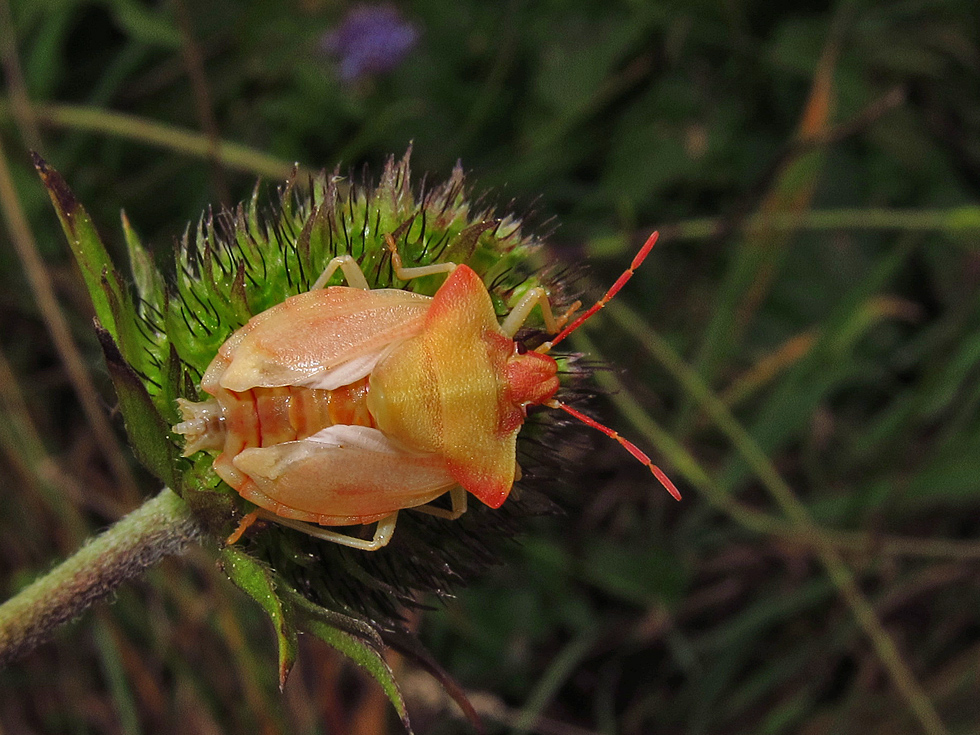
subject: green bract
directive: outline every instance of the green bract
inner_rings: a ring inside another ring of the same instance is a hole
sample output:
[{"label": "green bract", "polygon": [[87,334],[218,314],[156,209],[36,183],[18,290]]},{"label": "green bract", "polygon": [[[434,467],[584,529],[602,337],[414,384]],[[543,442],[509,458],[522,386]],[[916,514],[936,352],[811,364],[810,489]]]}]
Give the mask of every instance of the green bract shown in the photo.
[{"label": "green bract", "polygon": [[[408,153],[399,161],[389,159],[378,184],[356,184],[334,172],[301,182],[294,177],[279,190],[278,204],[263,210],[257,188],[249,203],[205,217],[186,233],[176,252],[174,275],[164,279],[124,216],[123,223],[135,286],[135,295],[116,271],[89,218],[58,174],[39,158],[35,162],[56,207],[94,303],[103,347],[132,446],[141,462],[186,501],[218,540],[231,533],[248,504],[211,471],[212,454],[201,452],[183,459],[180,439],[169,430],[179,420],[176,398],[199,399],[199,379],[225,340],[253,316],[310,287],[331,258],[346,253],[356,258],[371,287],[406,287],[431,296],[444,277],[416,278],[407,285],[395,279],[384,237],[392,234],[406,266],[449,261],[470,265],[488,286],[498,314],[502,316],[530,288],[545,284],[560,311],[564,295],[554,283],[542,283],[536,258],[540,241],[524,233],[520,220],[471,203],[459,166],[444,185],[412,189]],[[500,510],[476,506],[455,523],[411,512],[403,514],[391,546],[373,553],[356,552],[273,524],[221,552],[223,567],[233,582],[253,597],[272,618],[280,643],[280,672],[284,679],[295,656],[297,628],[314,633],[366,666],[383,684],[403,717],[404,709],[379,652],[378,632],[397,630],[402,607],[417,604],[420,592],[442,595],[495,560],[495,547],[515,533],[518,518],[547,507],[533,480],[556,475],[546,458],[520,454],[525,480]],[[544,420],[528,424],[521,438],[548,430],[547,411]],[[533,345],[542,338],[531,330],[521,335]],[[574,374],[562,359],[564,379]],[[342,284],[339,272],[330,283]]]}]

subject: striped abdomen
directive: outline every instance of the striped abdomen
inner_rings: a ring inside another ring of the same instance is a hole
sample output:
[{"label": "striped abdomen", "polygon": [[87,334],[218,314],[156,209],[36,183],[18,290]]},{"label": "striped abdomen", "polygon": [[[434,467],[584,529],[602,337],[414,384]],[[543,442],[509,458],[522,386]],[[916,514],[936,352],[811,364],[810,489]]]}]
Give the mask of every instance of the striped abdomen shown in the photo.
[{"label": "striped abdomen", "polygon": [[203,402],[179,401],[183,422],[174,427],[174,432],[186,436],[185,457],[203,449],[222,449],[222,454],[213,462],[216,474],[238,491],[247,478],[231,463],[246,448],[266,447],[307,438],[327,427],[340,424],[373,427],[377,426],[367,407],[368,377],[333,390],[314,389],[296,386],[267,388],[259,387],[240,392],[217,388],[215,396]]}]

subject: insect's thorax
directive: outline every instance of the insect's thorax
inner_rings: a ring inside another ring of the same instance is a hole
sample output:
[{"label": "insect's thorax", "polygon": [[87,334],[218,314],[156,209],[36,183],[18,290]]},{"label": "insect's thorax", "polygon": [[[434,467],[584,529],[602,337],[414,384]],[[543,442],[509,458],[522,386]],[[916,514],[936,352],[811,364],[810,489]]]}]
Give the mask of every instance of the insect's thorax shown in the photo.
[{"label": "insect's thorax", "polygon": [[526,404],[551,396],[558,387],[555,362],[548,356],[517,355],[517,344],[500,330],[485,290],[472,290],[476,308],[441,310],[438,295],[422,333],[400,344],[373,369],[367,403],[381,431],[407,448],[440,456],[461,486],[491,507],[498,507],[508,495],[516,476],[515,447],[517,434],[523,422]]}]

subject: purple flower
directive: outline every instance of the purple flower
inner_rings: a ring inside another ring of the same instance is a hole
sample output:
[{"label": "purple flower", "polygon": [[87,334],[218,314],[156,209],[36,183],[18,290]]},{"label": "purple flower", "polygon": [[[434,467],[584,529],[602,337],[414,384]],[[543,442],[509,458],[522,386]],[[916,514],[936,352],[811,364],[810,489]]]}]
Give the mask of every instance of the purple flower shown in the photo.
[{"label": "purple flower", "polygon": [[341,78],[348,81],[364,76],[386,72],[396,67],[416,43],[418,35],[415,26],[405,20],[395,5],[354,5],[339,26],[322,38],[321,47],[327,52],[339,57]]}]

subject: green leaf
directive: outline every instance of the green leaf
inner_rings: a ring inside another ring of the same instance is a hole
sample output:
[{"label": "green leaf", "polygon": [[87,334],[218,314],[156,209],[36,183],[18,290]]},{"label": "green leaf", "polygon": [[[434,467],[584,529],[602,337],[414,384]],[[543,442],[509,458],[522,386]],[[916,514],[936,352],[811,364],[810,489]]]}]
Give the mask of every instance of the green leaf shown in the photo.
[{"label": "green leaf", "polygon": [[137,234],[131,225],[125,212],[121,212],[122,226],[130,260],[130,265],[139,297],[162,314],[165,307],[165,281],[155,264],[152,257],[142,244]]},{"label": "green leaf", "polygon": [[276,633],[279,653],[279,683],[282,688],[295,661],[298,648],[298,636],[292,620],[291,607],[278,595],[275,576],[271,569],[233,546],[227,546],[222,550],[220,564],[222,569],[233,583],[256,601],[269,616]]},{"label": "green leaf", "polygon": [[[768,218],[778,214],[790,215],[793,226],[784,230],[765,229],[745,234],[726,275],[719,299],[698,351],[697,370],[706,383],[712,384],[728,356],[736,353],[745,329],[755,316],[776,277],[804,214],[809,208],[825,164],[826,154],[821,148],[775,160],[769,187],[759,204],[758,213]],[[802,114],[798,132],[799,141],[814,138],[828,130],[835,98],[834,75],[839,48],[837,36],[832,34],[825,42],[823,53],[815,71],[808,100]],[[677,425],[685,432],[690,430],[694,415],[692,398],[686,397]]]},{"label": "green leaf", "polygon": [[139,461],[166,485],[177,490],[180,486],[180,475],[176,470],[178,459],[176,448],[170,439],[170,426],[160,414],[148,393],[140,377],[123,357],[109,332],[97,324],[96,329],[105,357],[109,373],[116,391],[130,443]]},{"label": "green leaf", "polygon": [[[117,271],[107,271],[102,280],[102,286],[116,325],[117,334],[114,339],[124,359],[144,380],[144,384],[150,384],[149,375],[156,370],[147,360],[151,344],[140,330],[132,302],[129,298],[125,282]],[[119,298],[120,293],[124,295],[123,300]]]},{"label": "green leaf", "polygon": [[173,21],[167,14],[150,10],[141,3],[133,0],[112,0],[109,4],[115,21],[126,31],[131,38],[147,45],[168,49],[177,49],[180,45],[180,35],[174,25]]},{"label": "green leaf", "polygon": [[[383,643],[375,631],[364,623],[315,605],[296,593],[291,593],[289,599],[297,603],[296,608],[301,615],[303,629],[323,641],[366,670],[380,685],[397,712],[406,731],[411,734],[412,730],[405,702],[391,669],[382,655]],[[357,628],[351,629],[351,624]]]},{"label": "green leaf", "polygon": [[286,587],[282,591],[284,595],[297,611],[305,617],[319,620],[325,624],[366,641],[377,650],[381,650],[385,647],[382,639],[375,627],[364,621],[317,605],[290,587]]},{"label": "green leaf", "polygon": [[394,707],[406,731],[411,734],[412,730],[405,703],[392,671],[380,652],[361,639],[317,620],[308,620],[305,625],[308,631],[365,669],[380,685]]},{"label": "green leaf", "polygon": [[[870,300],[905,262],[912,250],[913,241],[907,240],[897,246],[840,299],[822,326],[820,334],[813,346],[780,380],[762,405],[749,427],[752,436],[767,453],[772,454],[781,450],[795,438],[804,427],[808,426],[819,403],[836,388],[857,374],[858,368],[852,354],[856,342],[874,322],[868,305]],[[749,468],[741,456],[732,456],[721,476],[723,485],[734,489],[746,476]]]},{"label": "green leaf", "polygon": [[118,341],[120,336],[119,327],[108,296],[103,285],[105,281],[126,316],[134,314],[131,298],[125,289],[121,289],[117,279],[106,277],[111,273],[115,273],[115,268],[89,215],[77,200],[62,176],[37,154],[33,153],[33,162],[48,192],[81,271],[98,319],[114,340]]},{"label": "green leaf", "polygon": [[924,460],[911,476],[907,468],[899,468],[891,482],[890,502],[894,508],[912,513],[931,508],[955,509],[975,507],[980,493],[980,484],[977,479],[980,475],[980,435],[971,430],[950,438],[935,449],[931,456]]}]

